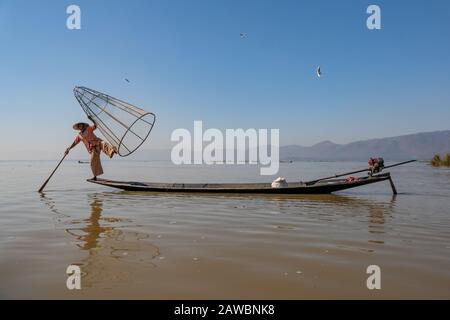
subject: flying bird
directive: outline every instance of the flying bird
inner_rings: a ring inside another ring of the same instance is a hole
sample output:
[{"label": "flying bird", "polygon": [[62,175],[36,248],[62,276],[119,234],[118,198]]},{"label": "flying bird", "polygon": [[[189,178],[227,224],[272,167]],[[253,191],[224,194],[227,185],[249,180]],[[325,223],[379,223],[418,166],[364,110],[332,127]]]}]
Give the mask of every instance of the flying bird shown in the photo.
[{"label": "flying bird", "polygon": [[317,68],[317,69],[316,73],[319,78],[320,78],[322,74],[320,66]]},{"label": "flying bird", "polygon": [[244,33],[240,33],[240,37],[242,38],[246,38],[246,34]]},{"label": "flying bird", "polygon": [[126,82],[130,83],[129,79],[125,79]]}]

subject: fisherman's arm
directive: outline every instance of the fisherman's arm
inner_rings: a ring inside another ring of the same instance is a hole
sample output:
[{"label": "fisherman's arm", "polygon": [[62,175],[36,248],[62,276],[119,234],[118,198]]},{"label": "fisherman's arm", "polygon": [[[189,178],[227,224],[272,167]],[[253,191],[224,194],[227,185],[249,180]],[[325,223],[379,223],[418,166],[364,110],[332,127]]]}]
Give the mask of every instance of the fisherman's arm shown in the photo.
[{"label": "fisherman's arm", "polygon": [[80,143],[81,140],[79,136],[77,136],[77,137],[70,147],[67,148],[65,152],[65,156],[66,155],[70,152],[70,150]]},{"label": "fisherman's arm", "polygon": [[93,127],[92,125],[93,130],[96,130],[97,128],[97,124],[96,122],[91,115],[88,115],[88,119],[93,123]]}]

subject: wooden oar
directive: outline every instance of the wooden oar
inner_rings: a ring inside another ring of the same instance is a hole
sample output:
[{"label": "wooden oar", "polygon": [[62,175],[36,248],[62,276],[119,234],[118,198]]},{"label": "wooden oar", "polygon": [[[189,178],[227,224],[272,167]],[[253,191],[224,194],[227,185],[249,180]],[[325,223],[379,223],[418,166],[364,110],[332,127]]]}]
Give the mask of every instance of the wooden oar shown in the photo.
[{"label": "wooden oar", "polygon": [[61,164],[68,154],[66,151],[63,157],[60,161],[56,167],[50,175],[47,180],[46,180],[38,191],[39,193],[43,193],[42,192],[54,174]]},{"label": "wooden oar", "polygon": [[[366,169],[363,169],[346,173],[338,174],[337,174],[333,176],[323,178],[314,180],[312,181],[305,182],[306,185],[312,185],[320,181],[325,180],[341,177],[353,174],[365,172],[370,171],[370,169],[368,168],[364,168]],[[402,162],[387,166],[384,167],[383,170],[386,169],[402,165],[413,162],[418,161],[416,160],[408,160],[410,161],[406,161]]]}]

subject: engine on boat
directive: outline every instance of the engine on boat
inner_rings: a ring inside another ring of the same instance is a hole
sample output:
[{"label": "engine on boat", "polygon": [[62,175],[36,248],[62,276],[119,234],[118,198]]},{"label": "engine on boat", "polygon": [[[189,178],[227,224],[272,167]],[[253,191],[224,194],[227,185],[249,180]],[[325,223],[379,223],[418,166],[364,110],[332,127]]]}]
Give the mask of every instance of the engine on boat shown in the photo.
[{"label": "engine on boat", "polygon": [[384,168],[384,159],[380,157],[376,158],[373,158],[371,157],[368,162],[369,166],[370,173],[368,174],[372,175],[381,172]]}]

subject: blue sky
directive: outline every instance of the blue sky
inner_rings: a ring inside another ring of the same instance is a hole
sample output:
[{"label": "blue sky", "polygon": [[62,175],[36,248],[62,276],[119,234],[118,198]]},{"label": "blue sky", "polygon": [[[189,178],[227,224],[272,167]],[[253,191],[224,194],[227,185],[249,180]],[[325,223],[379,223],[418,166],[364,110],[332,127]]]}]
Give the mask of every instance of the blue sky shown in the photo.
[{"label": "blue sky", "polygon": [[[84,85],[133,103],[157,114],[157,124],[145,149],[170,147],[170,133],[177,128],[193,128],[193,120],[203,120],[205,128],[280,128],[281,145],[294,144],[310,145],[327,139],[339,143],[425,131],[450,129],[450,1],[272,1],[240,0],[126,1],[0,0],[0,117],[2,124],[0,131],[0,159],[31,157],[42,154],[55,159],[74,138],[73,123],[86,118],[71,93],[74,85]],[[79,4],[82,14],[82,30],[66,29],[66,7],[71,4]],[[366,28],[366,9],[371,3],[381,6],[382,29],[374,31]],[[320,64],[324,75],[320,79],[315,76],[315,69]],[[240,36],[241,31],[247,35],[243,40]]]}]

